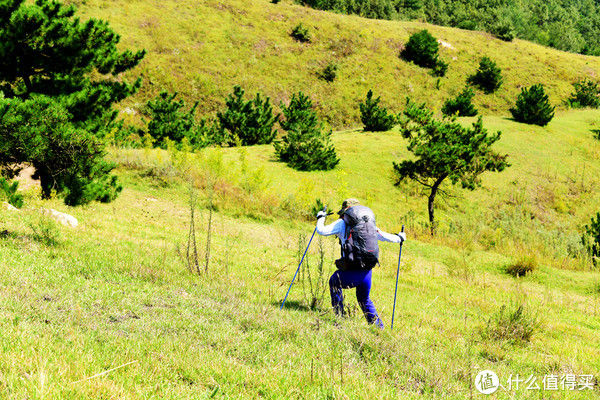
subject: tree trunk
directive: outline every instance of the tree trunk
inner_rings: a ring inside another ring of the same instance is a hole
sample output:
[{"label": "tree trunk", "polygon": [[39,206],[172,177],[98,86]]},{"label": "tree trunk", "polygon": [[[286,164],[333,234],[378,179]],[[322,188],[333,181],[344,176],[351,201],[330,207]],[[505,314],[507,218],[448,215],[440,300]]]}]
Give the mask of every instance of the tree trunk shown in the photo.
[{"label": "tree trunk", "polygon": [[29,96],[32,90],[32,86],[30,78],[28,75],[23,75],[22,78],[24,82],[27,92],[27,96]]},{"label": "tree trunk", "polygon": [[440,185],[445,178],[445,175],[436,181],[431,187],[431,191],[428,200],[428,210],[430,226],[430,232],[432,236],[434,236],[436,228],[434,213],[434,202]]}]

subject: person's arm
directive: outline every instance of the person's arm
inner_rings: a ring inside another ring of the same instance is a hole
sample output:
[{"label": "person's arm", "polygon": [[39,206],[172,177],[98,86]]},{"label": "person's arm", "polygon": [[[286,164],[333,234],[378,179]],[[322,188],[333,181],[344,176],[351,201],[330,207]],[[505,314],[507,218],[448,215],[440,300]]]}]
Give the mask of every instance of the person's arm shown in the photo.
[{"label": "person's arm", "polygon": [[[402,241],[406,240],[406,236],[403,232],[399,234],[392,234],[381,231],[378,227],[377,229],[377,236],[379,241],[384,241],[388,242],[399,243]],[[403,235],[402,237],[398,235]]]},{"label": "person's arm", "polygon": [[326,226],[324,224],[326,218],[322,217],[317,220],[317,233],[324,236],[335,235],[340,236],[344,231],[345,227],[345,223],[341,218],[332,223]]}]

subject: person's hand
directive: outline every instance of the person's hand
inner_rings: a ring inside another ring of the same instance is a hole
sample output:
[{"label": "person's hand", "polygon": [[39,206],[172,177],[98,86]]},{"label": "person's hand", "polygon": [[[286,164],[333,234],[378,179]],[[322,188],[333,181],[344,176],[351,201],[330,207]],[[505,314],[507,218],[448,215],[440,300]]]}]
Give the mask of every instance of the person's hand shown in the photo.
[{"label": "person's hand", "polygon": [[401,232],[397,234],[400,238],[401,239],[401,243],[405,241],[406,241],[406,234],[405,232]]},{"label": "person's hand", "polygon": [[326,217],[327,215],[328,214],[324,211],[319,211],[317,215],[316,216],[317,220],[323,217]]}]

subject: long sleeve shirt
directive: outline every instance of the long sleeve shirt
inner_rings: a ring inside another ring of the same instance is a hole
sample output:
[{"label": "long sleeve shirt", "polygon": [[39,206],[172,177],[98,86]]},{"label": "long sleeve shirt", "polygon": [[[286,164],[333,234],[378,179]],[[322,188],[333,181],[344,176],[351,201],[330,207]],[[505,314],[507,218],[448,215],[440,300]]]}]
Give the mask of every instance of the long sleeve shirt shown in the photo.
[{"label": "long sleeve shirt", "polygon": [[[319,218],[317,222],[317,233],[324,236],[334,235],[338,236],[342,244],[344,244],[346,240],[346,224],[343,219],[339,219],[332,223],[326,226],[324,224],[326,218]],[[379,241],[383,241],[397,243],[401,242],[400,236],[388,233],[382,231],[377,228],[377,237]]]}]

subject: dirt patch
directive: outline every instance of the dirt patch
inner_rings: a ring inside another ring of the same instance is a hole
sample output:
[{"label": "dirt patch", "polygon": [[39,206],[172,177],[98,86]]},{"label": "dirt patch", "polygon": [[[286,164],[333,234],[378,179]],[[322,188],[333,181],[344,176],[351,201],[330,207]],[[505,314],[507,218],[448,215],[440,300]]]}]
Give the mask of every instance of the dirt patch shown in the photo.
[{"label": "dirt patch", "polygon": [[20,172],[16,179],[19,183],[19,190],[22,191],[27,190],[31,188],[40,188],[40,184],[39,181],[32,178],[35,172],[35,168],[31,166],[25,166]]}]

